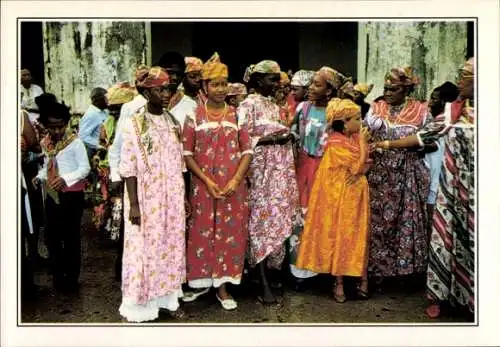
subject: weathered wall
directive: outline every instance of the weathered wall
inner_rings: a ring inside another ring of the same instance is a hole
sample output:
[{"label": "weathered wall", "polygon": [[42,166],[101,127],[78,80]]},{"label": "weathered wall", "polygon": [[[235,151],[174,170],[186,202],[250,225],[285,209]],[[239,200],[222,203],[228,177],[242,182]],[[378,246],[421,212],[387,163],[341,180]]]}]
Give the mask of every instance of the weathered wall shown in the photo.
[{"label": "weathered wall", "polygon": [[108,88],[113,84],[120,81],[132,81],[134,71],[137,65],[146,62],[148,46],[146,36],[145,24],[141,22],[43,22],[43,38],[45,73],[45,83],[46,91],[54,94],[71,107],[73,112],[84,113],[90,103],[89,97],[92,89],[96,87]]},{"label": "weathered wall", "polygon": [[367,99],[372,100],[383,93],[383,80],[385,73],[393,67],[402,66],[411,66],[415,68],[417,74],[422,80],[421,86],[417,88],[416,95],[422,98],[428,98],[433,89],[448,80],[455,83],[458,69],[465,61],[467,49],[467,22],[462,22],[368,22],[359,24],[359,34],[367,36],[359,39],[358,56],[358,78],[369,83],[374,83],[375,87]]}]

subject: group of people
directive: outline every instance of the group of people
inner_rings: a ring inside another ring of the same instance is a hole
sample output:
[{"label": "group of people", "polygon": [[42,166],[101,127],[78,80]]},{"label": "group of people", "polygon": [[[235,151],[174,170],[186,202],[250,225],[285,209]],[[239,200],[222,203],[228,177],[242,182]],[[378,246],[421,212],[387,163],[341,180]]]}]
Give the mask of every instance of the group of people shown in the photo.
[{"label": "group of people", "polygon": [[[281,71],[278,63],[267,59],[248,67],[241,83],[229,83],[229,70],[216,53],[207,61],[167,52],[154,67],[138,66],[134,83],[120,83],[108,89],[94,88],[89,109],[81,119],[77,132],[69,126],[70,110],[49,93],[36,97],[38,119],[30,119],[27,108],[22,106],[22,152],[24,161],[41,152],[45,160],[33,178],[23,169],[23,197],[28,189],[43,192],[45,230],[55,289],[77,291],[80,266],[80,227],[86,191],[95,193],[94,210],[95,226],[118,241],[119,248],[115,270],[122,287],[122,301],[118,311],[127,322],[154,321],[162,308],[176,318],[183,316],[180,301],[191,302],[215,289],[215,296],[224,310],[235,310],[238,305],[229,288],[240,284],[246,272],[261,284],[257,299],[266,305],[276,304],[283,281],[283,268],[288,268],[299,287],[318,274],[331,274],[335,279],[331,297],[338,303],[345,303],[344,277],[359,277],[356,293],[361,300],[370,298],[369,278],[379,285],[385,277],[426,275],[430,305],[426,311],[430,318],[438,317],[445,302],[474,311],[474,61],[471,57],[460,70],[457,86],[449,81],[434,90],[428,102],[413,99],[412,93],[419,80],[411,68],[393,68],[384,77],[384,93],[371,104],[364,101],[374,85],[357,83],[329,66],[316,71],[300,70],[291,76]],[[30,234],[29,207],[23,206],[23,234]],[[29,264],[22,270],[29,275]],[[42,137],[36,129],[45,129]]]}]

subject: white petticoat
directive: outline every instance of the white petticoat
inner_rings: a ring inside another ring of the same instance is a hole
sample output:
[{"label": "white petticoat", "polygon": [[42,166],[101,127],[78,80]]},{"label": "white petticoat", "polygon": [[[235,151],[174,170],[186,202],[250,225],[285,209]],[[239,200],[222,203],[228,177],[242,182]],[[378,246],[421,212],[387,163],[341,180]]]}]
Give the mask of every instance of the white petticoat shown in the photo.
[{"label": "white petticoat", "polygon": [[153,299],[145,304],[136,304],[132,298],[123,297],[119,310],[120,315],[125,318],[130,322],[135,322],[137,323],[155,320],[159,315],[160,308],[169,310],[170,311],[176,311],[179,307],[179,300],[183,295],[182,289],[181,289],[164,296]]}]

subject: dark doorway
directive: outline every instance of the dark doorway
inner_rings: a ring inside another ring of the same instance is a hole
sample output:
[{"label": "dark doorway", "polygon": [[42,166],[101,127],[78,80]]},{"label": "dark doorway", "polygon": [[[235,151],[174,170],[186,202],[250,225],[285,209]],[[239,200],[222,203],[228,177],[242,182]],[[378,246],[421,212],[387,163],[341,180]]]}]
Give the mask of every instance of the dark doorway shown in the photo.
[{"label": "dark doorway", "polygon": [[222,62],[228,65],[231,82],[242,81],[246,67],[265,59],[275,60],[280,63],[281,69],[285,71],[289,69],[296,71],[299,64],[299,49],[298,34],[299,28],[298,23],[276,22],[199,22],[194,24],[193,37],[193,55],[205,61],[215,52],[219,53]]},{"label": "dark doorway", "polygon": [[45,89],[44,80],[44,64],[43,41],[43,31],[42,22],[21,22],[21,26],[19,38],[21,50],[20,61],[20,69],[26,68],[31,72],[34,83]]}]

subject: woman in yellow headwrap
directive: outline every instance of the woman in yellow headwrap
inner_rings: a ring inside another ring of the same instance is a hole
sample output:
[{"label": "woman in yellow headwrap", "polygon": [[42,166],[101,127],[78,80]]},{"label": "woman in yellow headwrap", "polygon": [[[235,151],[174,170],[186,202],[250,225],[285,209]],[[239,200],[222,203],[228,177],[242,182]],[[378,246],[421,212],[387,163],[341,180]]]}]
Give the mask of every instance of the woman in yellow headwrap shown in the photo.
[{"label": "woman in yellow headwrap", "polygon": [[203,88],[207,96],[206,102],[198,106],[194,113],[187,116],[183,132],[184,156],[188,169],[193,173],[191,191],[189,195],[192,213],[188,221],[187,235],[187,273],[188,285],[195,290],[186,294],[183,300],[189,302],[206,293],[212,288],[216,288],[216,297],[225,310],[237,309],[237,303],[227,291],[227,284],[239,285],[243,272],[248,231],[248,195],[245,177],[253,155],[247,127],[237,125],[235,109],[224,102],[228,92],[228,67],[220,62],[218,55],[214,54],[212,58],[205,63],[202,70]]},{"label": "woman in yellow headwrap", "polygon": [[346,301],[343,284],[343,276],[353,276],[362,278],[361,284],[358,288],[358,293],[363,299],[368,297],[367,265],[370,209],[369,202],[369,189],[365,174],[368,168],[368,131],[361,127],[360,107],[350,100],[343,100],[335,98],[329,102],[326,112],[328,117],[332,122],[333,133],[328,139],[325,152],[317,171],[310,196],[308,212],[306,216],[304,230],[301,236],[296,267],[319,273],[329,273],[336,277],[334,296],[336,301],[342,303]]}]

